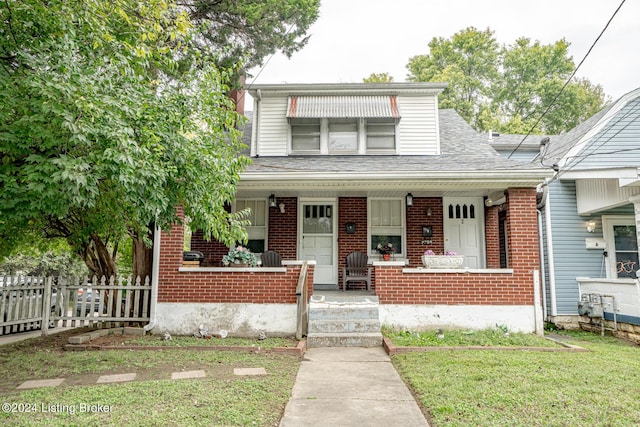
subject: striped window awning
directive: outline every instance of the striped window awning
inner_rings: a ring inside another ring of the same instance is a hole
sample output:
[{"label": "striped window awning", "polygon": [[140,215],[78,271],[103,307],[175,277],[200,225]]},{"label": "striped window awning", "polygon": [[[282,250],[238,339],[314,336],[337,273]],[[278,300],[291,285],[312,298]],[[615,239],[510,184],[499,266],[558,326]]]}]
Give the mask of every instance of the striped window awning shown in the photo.
[{"label": "striped window awning", "polygon": [[288,103],[287,118],[389,118],[398,119],[401,117],[397,104],[396,96],[289,96]]}]

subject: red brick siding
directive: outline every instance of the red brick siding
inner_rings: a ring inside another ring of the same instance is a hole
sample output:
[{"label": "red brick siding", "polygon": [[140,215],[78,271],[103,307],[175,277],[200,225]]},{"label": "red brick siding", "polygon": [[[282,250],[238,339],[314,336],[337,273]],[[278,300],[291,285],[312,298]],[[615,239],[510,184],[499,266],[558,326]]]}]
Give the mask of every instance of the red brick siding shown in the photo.
[{"label": "red brick siding", "polygon": [[509,254],[513,274],[499,273],[402,273],[402,267],[388,266],[375,266],[376,281],[376,292],[382,304],[458,304],[481,305],[532,305],[534,296],[533,286],[533,271],[539,269],[537,228],[536,207],[536,189],[509,189],[507,212],[508,212]]},{"label": "red brick siding", "polygon": [[293,260],[297,259],[297,198],[293,197],[277,197],[277,204],[285,203],[285,213],[281,213],[279,208],[269,208],[268,241],[268,249],[279,252],[284,260]]},{"label": "red brick siding", "polygon": [[[421,198],[413,197],[413,206],[406,206],[406,230],[407,240],[406,245],[409,262],[411,266],[418,266],[422,265],[422,256],[426,250],[430,249],[438,254],[444,252],[443,223],[443,207],[441,198]],[[433,234],[433,238],[422,238],[422,227],[426,225],[432,226]],[[422,244],[422,240],[431,240],[432,244]],[[431,209],[431,216],[426,215],[429,208]]]},{"label": "red brick siding", "polygon": [[[339,277],[339,286],[342,287],[342,269],[345,265],[345,260],[348,254],[354,251],[368,253],[367,226],[367,197],[340,197],[338,203],[338,255]],[[353,234],[346,234],[346,223],[354,223],[357,231]],[[349,289],[356,289],[358,284],[350,284]]]},{"label": "red brick siding", "polygon": [[[223,272],[180,272],[179,269],[182,265],[183,239],[183,226],[174,226],[170,233],[163,232],[161,237],[158,294],[158,303],[173,302],[241,303],[296,303],[296,289],[299,278],[301,266],[287,266],[287,273],[269,272],[245,272],[235,271],[231,268]],[[308,292],[312,294],[314,266],[310,266],[306,284]]]},{"label": "red brick siding", "polygon": [[204,262],[201,264],[204,266],[222,266],[222,257],[227,254],[229,249],[223,244],[214,240],[208,241],[203,238],[203,231],[197,230],[192,234],[191,241],[191,250],[196,251],[200,251],[204,254],[205,258]]}]

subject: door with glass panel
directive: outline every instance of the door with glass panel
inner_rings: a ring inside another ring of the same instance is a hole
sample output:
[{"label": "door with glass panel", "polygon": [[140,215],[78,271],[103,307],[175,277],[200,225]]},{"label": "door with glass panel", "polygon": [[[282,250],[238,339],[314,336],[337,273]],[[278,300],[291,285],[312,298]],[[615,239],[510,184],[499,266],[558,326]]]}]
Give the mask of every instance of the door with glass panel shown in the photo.
[{"label": "door with glass panel", "polygon": [[314,272],[314,284],[337,284],[336,250],[335,227],[335,202],[308,202],[302,201],[300,205],[300,229],[299,258],[306,260],[315,260],[316,264]]}]

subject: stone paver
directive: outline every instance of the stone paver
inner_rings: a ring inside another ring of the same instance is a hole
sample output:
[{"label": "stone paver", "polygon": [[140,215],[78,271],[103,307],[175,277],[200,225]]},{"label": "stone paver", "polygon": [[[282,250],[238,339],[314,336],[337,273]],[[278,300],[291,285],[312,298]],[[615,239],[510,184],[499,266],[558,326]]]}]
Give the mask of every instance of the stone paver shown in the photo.
[{"label": "stone paver", "polygon": [[34,388],[53,387],[57,387],[65,381],[65,378],[59,378],[57,379],[31,380],[26,381],[17,387],[19,389],[30,389]]},{"label": "stone paver", "polygon": [[240,376],[249,375],[267,375],[265,368],[235,368],[234,371],[234,375]]},{"label": "stone paver", "polygon": [[193,371],[175,372],[174,371],[171,375],[171,380],[185,379],[202,378],[206,377],[206,374],[204,370],[197,370]]},{"label": "stone paver", "polygon": [[126,382],[135,380],[136,376],[136,373],[125,373],[127,374],[122,374],[106,375],[100,376],[97,381],[98,384],[110,383],[121,382]]}]

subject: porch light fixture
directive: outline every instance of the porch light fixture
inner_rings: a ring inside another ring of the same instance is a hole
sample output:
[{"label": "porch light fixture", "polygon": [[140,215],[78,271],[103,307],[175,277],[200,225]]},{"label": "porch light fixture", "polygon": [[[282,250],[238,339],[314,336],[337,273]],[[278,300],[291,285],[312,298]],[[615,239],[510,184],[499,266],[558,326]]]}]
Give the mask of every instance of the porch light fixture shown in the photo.
[{"label": "porch light fixture", "polygon": [[406,198],[406,206],[413,206],[413,197],[412,193],[407,193]]},{"label": "porch light fixture", "polygon": [[279,205],[279,209],[281,213],[285,213],[285,204],[281,202]]},{"label": "porch light fixture", "polygon": [[595,221],[590,221],[587,223],[586,230],[590,233],[594,233],[596,228],[596,224]]},{"label": "porch light fixture", "polygon": [[271,194],[269,197],[269,207],[272,208],[276,208],[277,206],[276,198],[274,194]]}]

